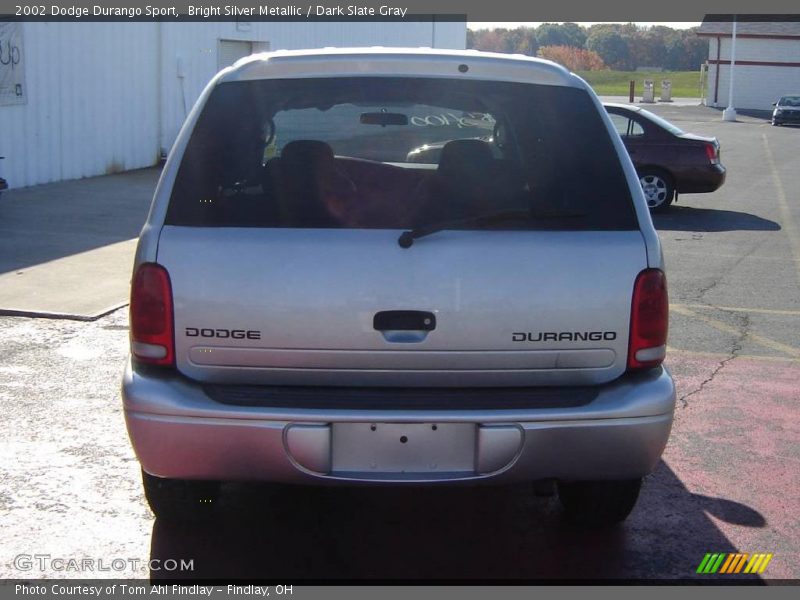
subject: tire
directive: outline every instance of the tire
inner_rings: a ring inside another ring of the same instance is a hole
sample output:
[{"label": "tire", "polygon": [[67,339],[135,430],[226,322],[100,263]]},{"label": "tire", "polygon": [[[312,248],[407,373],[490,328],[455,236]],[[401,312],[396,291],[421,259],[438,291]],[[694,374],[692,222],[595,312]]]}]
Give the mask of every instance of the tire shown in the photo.
[{"label": "tire", "polygon": [[215,513],[220,486],[220,482],[167,479],[154,476],[142,471],[143,485],[145,496],[152,511],[157,518],[161,520],[190,522],[206,520],[212,517]]},{"label": "tire", "polygon": [[593,526],[608,526],[624,521],[631,512],[637,501],[642,482],[641,478],[632,480],[580,482],[559,482],[558,487],[559,500],[564,510],[565,517],[576,523]]},{"label": "tire", "polygon": [[783,124],[779,122],[773,120],[772,123],[773,126],[780,126]]},{"label": "tire", "polygon": [[674,185],[670,176],[661,171],[655,170],[644,170],[639,175],[640,183],[642,187],[648,206],[651,212],[660,212],[666,210],[674,199],[675,191]]}]

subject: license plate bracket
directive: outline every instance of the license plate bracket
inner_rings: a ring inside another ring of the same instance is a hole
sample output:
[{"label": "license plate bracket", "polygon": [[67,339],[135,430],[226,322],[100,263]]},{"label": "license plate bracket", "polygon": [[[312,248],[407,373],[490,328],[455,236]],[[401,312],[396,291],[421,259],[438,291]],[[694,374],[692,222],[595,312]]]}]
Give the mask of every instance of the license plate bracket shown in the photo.
[{"label": "license plate bracket", "polygon": [[468,423],[334,423],[332,427],[332,472],[428,474],[463,472],[473,473],[475,469],[476,441],[476,424]]}]

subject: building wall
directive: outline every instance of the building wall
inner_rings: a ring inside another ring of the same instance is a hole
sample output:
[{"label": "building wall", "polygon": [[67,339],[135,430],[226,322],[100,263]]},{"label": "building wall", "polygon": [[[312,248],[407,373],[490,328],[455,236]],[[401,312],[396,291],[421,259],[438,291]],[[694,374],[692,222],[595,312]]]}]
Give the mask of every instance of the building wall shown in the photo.
[{"label": "building wall", "polygon": [[157,65],[145,48],[156,43],[158,30],[153,23],[23,23],[23,35],[27,104],[0,107],[0,154],[7,157],[0,165],[3,175],[13,187],[113,172],[153,164],[157,157]]},{"label": "building wall", "polygon": [[329,22],[306,23],[278,22],[108,23],[23,23],[27,104],[0,107],[0,155],[7,157],[0,164],[0,174],[14,187],[104,174],[155,165],[161,152],[170,148],[189,109],[218,68],[218,40],[237,40],[253,42],[253,50],[310,48],[330,46],[431,46],[445,48],[465,48],[467,26],[463,23],[389,23]]},{"label": "building wall", "polygon": [[[794,63],[798,66],[756,65],[734,64],[734,108],[745,109],[770,110],[772,105],[782,94],[797,93],[800,88],[800,39],[790,40],[754,38],[739,38],[736,42],[736,61],[750,61]],[[729,102],[728,98],[731,66],[727,64],[718,65],[710,64],[707,85],[707,104],[711,106],[726,107]],[[721,38],[720,60],[729,62],[731,55],[731,38]],[[709,61],[717,60],[717,38],[709,38]],[[717,91],[717,100],[715,104],[715,87]],[[717,71],[719,71],[719,80],[717,84]]]}]

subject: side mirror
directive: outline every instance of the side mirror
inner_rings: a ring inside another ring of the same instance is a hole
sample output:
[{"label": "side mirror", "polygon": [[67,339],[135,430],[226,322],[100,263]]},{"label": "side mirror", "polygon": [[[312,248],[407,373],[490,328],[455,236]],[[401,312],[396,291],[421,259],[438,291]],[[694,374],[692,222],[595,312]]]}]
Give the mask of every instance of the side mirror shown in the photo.
[{"label": "side mirror", "polygon": [[773,107],[777,106],[777,104],[778,103],[774,102],[772,104]]}]

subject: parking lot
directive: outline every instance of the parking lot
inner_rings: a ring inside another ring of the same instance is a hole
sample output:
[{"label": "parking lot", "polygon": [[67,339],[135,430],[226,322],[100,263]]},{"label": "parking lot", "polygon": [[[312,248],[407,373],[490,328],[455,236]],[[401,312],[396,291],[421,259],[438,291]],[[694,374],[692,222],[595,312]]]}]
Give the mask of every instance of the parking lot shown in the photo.
[{"label": "parking lot", "polygon": [[[671,440],[657,471],[648,478],[634,513],[620,528],[599,531],[581,529],[562,523],[555,498],[535,496],[528,487],[436,489],[295,489],[234,485],[225,487],[218,522],[190,527],[155,522],[142,497],[138,465],[128,442],[119,399],[119,382],[127,351],[127,316],[124,307],[92,321],[0,316],[0,427],[0,526],[5,534],[0,554],[0,578],[148,576],[144,563],[155,558],[153,576],[272,578],[277,584],[307,579],[389,579],[692,578],[706,552],[774,553],[763,579],[800,579],[800,171],[798,167],[800,128],[773,128],[762,118],[741,115],[737,123],[723,123],[719,111],[703,107],[658,105],[653,109],[688,132],[718,136],[728,176],[725,186],[713,194],[681,196],[670,211],[654,219],[665,248],[671,301],[670,339],[667,363],[677,382],[679,400]],[[124,559],[126,567],[91,573],[59,570],[55,566],[24,568],[19,555],[48,555],[52,558]],[[193,570],[181,573],[154,570],[167,559],[193,560]],[[73,244],[76,253],[124,242],[125,234],[90,244]],[[64,259],[50,252],[42,261]],[[758,576],[736,575],[737,582]]]}]

